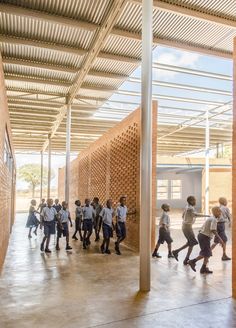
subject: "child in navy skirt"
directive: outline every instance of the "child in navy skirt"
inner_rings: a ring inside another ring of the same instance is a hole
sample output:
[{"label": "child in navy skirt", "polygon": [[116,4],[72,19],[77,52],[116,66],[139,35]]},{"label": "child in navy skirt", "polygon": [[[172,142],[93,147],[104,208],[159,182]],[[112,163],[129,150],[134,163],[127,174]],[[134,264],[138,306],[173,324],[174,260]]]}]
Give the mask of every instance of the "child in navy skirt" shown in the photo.
[{"label": "child in navy skirt", "polygon": [[158,254],[158,250],[161,244],[165,244],[163,243],[166,242],[168,247],[168,258],[172,258],[174,257],[171,250],[171,244],[173,241],[170,235],[170,229],[169,231],[170,223],[170,218],[168,214],[168,213],[170,210],[170,206],[167,204],[162,204],[161,209],[162,207],[163,212],[159,223],[159,237],[155,248],[153,252],[152,257],[155,257],[160,258],[162,257]]},{"label": "child in navy skirt", "polygon": [[41,222],[37,219],[36,214],[36,213],[40,214],[39,213],[35,208],[36,204],[36,200],[32,199],[34,200],[31,200],[31,205],[29,209],[29,213],[26,225],[26,228],[29,228],[29,231],[28,238],[32,238],[31,232],[34,227],[36,229],[32,232],[36,235],[37,235],[37,230],[40,223]]},{"label": "child in navy skirt", "polygon": [[[220,196],[219,201],[221,212],[222,213],[217,223],[217,230],[218,234],[223,241],[224,243],[222,259],[222,261],[227,261],[232,259],[226,255],[226,244],[228,239],[225,232],[225,223],[227,222],[231,223],[231,216],[229,208],[227,206],[227,199],[223,197],[221,197]],[[220,242],[219,238],[216,236],[215,235],[214,242],[211,247],[212,251]]]},{"label": "child in navy skirt", "polygon": [[224,243],[223,241],[220,237],[217,232],[217,221],[220,217],[221,215],[221,211],[220,207],[214,207],[213,209],[212,207],[212,212],[213,216],[208,218],[207,218],[198,235],[198,240],[200,248],[200,253],[198,257],[194,259],[188,261],[188,263],[192,269],[192,270],[196,272],[196,262],[203,259],[203,264],[200,270],[201,275],[202,274],[209,274],[213,273],[207,266],[209,259],[212,255],[211,245],[210,245],[212,237],[215,235],[223,247]]}]

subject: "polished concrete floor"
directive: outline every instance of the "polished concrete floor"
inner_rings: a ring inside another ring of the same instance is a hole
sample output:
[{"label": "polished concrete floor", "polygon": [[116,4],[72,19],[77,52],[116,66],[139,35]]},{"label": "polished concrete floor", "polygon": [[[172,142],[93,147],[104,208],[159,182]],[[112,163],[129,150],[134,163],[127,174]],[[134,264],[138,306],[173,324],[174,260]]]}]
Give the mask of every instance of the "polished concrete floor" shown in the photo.
[{"label": "polished concrete floor", "polygon": [[[236,327],[236,304],[231,297],[231,263],[220,262],[221,252],[220,246],[215,251],[210,266],[214,271],[213,275],[203,276],[182,265],[182,261],[177,263],[174,259],[167,259],[167,253],[165,245],[161,249],[162,259],[152,260],[152,291],[147,294],[138,293],[139,265],[138,255],[123,247],[123,256],[99,254],[99,244],[93,243],[88,251],[83,250],[80,242],[72,242],[73,250],[69,253],[62,248],[58,253],[54,249],[54,239],[51,245],[53,253],[49,255],[39,253],[39,248],[41,232],[37,238],[27,239],[27,231],[25,227],[26,215],[20,213],[17,217],[11,238],[7,257],[0,278],[0,328],[26,328],[39,327],[62,328],[82,327],[126,328],[135,327],[143,328],[162,327],[174,328],[189,327],[202,327],[227,328]],[[182,244],[184,240],[178,229],[172,231],[175,246]],[[195,254],[199,251],[196,247]],[[229,255],[231,250],[229,246]]]}]

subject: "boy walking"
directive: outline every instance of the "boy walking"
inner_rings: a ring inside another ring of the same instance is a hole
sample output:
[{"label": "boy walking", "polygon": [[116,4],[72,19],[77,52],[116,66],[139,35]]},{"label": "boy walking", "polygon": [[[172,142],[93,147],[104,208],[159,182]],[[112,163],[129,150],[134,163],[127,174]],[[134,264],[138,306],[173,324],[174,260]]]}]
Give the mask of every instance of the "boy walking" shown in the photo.
[{"label": "boy walking", "polygon": [[222,246],[223,247],[224,246],[224,242],[223,241],[220,237],[217,232],[217,219],[219,219],[221,215],[221,210],[219,206],[212,208],[212,212],[213,216],[208,218],[207,218],[198,235],[198,239],[201,251],[198,257],[189,261],[188,263],[192,269],[192,270],[196,272],[196,264],[198,261],[204,259],[203,264],[200,270],[201,275],[202,274],[209,274],[213,273],[207,266],[209,259],[212,255],[212,251],[211,249],[210,242],[213,236],[215,235],[218,239]]},{"label": "boy walking", "polygon": [[108,201],[107,199],[106,207],[102,209],[101,213],[100,214],[100,218],[102,223],[103,237],[103,242],[101,246],[101,251],[102,253],[111,254],[110,249],[109,251],[110,238],[114,237],[113,236],[113,228],[114,230],[113,218],[115,214],[115,213],[112,207],[112,201],[110,198]]},{"label": "boy walking", "polygon": [[45,235],[41,244],[40,249],[43,253],[44,251],[44,245],[46,241],[45,253],[51,253],[51,250],[49,249],[50,237],[53,233],[54,236],[55,232],[55,221],[57,217],[57,213],[55,208],[51,205],[53,205],[53,201],[52,199],[48,199],[47,202],[47,206],[42,209],[41,216],[40,228],[41,230],[43,225],[44,227],[44,235]]},{"label": "boy walking", "polygon": [[95,213],[93,206],[90,205],[90,199],[86,198],[88,199],[85,199],[85,205],[82,210],[83,216],[83,228],[84,232],[83,237],[83,249],[86,249],[88,245],[92,244],[91,243],[90,241],[90,237],[92,234],[93,228],[93,224]]},{"label": "boy walking", "polygon": [[72,248],[69,244],[69,229],[68,224],[70,221],[70,225],[72,228],[72,223],[70,215],[70,213],[68,210],[68,203],[64,201],[62,203],[62,208],[59,212],[58,215],[57,234],[57,239],[56,250],[60,250],[59,243],[61,236],[66,237],[66,250],[71,250]]},{"label": "boy walking", "polygon": [[162,257],[158,254],[158,250],[161,244],[165,244],[163,243],[166,242],[168,247],[168,258],[172,258],[174,257],[171,250],[171,244],[173,241],[170,235],[170,229],[169,231],[170,223],[170,218],[168,214],[168,213],[170,210],[170,206],[167,204],[162,204],[161,209],[162,207],[163,212],[160,219],[159,226],[159,237],[157,243],[153,252],[152,257],[155,257],[160,258]]},{"label": "boy walking", "polygon": [[80,200],[76,200],[75,203],[76,207],[75,216],[75,231],[71,239],[78,240],[78,237],[77,239],[76,235],[78,231],[80,236],[80,241],[83,241],[82,232],[82,209]]},{"label": "boy walking", "polygon": [[120,199],[120,205],[117,207],[116,212],[117,210],[116,217],[116,228],[117,240],[115,243],[115,250],[117,255],[121,255],[120,249],[119,246],[122,241],[126,238],[126,219],[128,210],[126,204],[126,197],[124,196],[123,195]]},{"label": "boy walking", "polygon": [[[217,232],[221,239],[223,240],[224,244],[223,250],[222,261],[227,261],[232,259],[226,255],[226,244],[228,239],[225,232],[225,223],[227,222],[231,223],[231,214],[229,209],[227,206],[227,199],[223,197],[220,197],[219,200],[220,208],[221,210],[221,214],[220,218],[217,219]],[[214,242],[211,247],[211,250],[213,250],[220,242],[217,236],[215,236],[214,241]]]},{"label": "boy walking", "polygon": [[201,214],[196,212],[195,208],[196,204],[196,200],[194,196],[189,196],[187,199],[187,205],[182,216],[183,219],[182,228],[183,233],[187,240],[187,243],[183,245],[183,246],[176,250],[173,250],[173,255],[178,262],[178,256],[179,252],[180,252],[186,248],[188,248],[188,250],[185,258],[183,262],[184,265],[187,265],[189,260],[190,255],[192,252],[194,246],[198,244],[198,241],[196,240],[194,232],[192,227],[195,222],[197,217],[209,217],[209,215],[207,215]]},{"label": "boy walking", "polygon": [[102,210],[102,206],[99,202],[99,198],[98,197],[94,197],[93,201],[91,205],[94,207],[95,213],[94,225],[95,235],[95,241],[99,241],[100,239],[100,232],[102,224],[102,220],[101,219],[100,214]]}]

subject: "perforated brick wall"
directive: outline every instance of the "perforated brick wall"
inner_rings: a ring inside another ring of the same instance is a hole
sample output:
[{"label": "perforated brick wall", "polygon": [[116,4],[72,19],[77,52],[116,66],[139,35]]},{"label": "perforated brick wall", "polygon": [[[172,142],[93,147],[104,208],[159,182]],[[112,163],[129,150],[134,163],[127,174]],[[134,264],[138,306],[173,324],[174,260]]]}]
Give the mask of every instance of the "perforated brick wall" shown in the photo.
[{"label": "perforated brick wall", "polygon": [[0,216],[0,270],[4,261],[6,253],[11,230],[14,219],[15,192],[15,175],[14,164],[12,170],[7,163],[6,154],[4,157],[4,151],[5,135],[7,132],[9,139],[10,145],[13,153],[13,149],[11,141],[11,131],[9,121],[9,117],[7,101],[2,64],[2,60],[0,55],[0,115],[1,118],[0,123],[0,197],[1,201]]},{"label": "perforated brick wall", "polygon": [[[132,212],[136,211],[135,214],[128,216],[127,223],[127,233],[126,244],[137,251],[139,247],[139,234],[140,206],[139,202],[140,192],[140,116],[140,110],[139,108],[121,122],[111,129],[88,148],[80,153],[79,158],[72,162],[71,171],[70,196],[75,198],[70,200],[71,212],[74,213],[74,199],[79,198],[83,203],[85,198],[99,197],[100,201],[104,204],[108,198],[112,198],[114,202],[118,202],[121,195],[127,195],[127,207]],[[157,136],[157,103],[153,102],[153,178],[153,217],[152,244],[154,244],[155,238],[155,228],[154,223],[155,219],[156,193],[156,158]],[[59,197],[64,198],[64,169],[60,169],[59,174]],[[76,197],[76,189],[78,198]]]}]

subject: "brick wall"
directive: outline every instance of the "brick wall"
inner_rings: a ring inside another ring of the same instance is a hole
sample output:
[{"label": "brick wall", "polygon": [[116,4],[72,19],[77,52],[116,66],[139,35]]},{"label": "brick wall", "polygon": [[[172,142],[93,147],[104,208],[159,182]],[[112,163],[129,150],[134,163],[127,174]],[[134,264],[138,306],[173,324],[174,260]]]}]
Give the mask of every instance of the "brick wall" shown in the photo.
[{"label": "brick wall", "polygon": [[[83,202],[86,197],[92,198],[98,196],[103,205],[108,198],[112,198],[114,202],[118,202],[121,195],[127,195],[127,205],[130,211],[136,210],[136,214],[129,216],[127,220],[127,235],[126,244],[136,250],[139,248],[139,224],[140,206],[139,202],[140,194],[140,130],[140,109],[137,109],[121,122],[111,129],[88,148],[80,153],[78,158],[71,163],[70,203],[70,209],[73,214],[74,210],[74,200],[78,198]],[[152,243],[154,243],[155,237],[155,229],[154,225],[155,217],[156,195],[156,157],[157,135],[157,103],[153,101],[153,198],[153,218]],[[58,190],[60,199],[64,199],[64,178],[65,170],[63,168],[59,170],[59,186]]]},{"label": "brick wall", "polygon": [[9,121],[9,117],[7,101],[2,64],[2,60],[0,55],[0,117],[1,117],[0,124],[0,197],[1,201],[0,214],[0,269],[1,269],[6,253],[10,234],[12,225],[14,221],[14,213],[15,191],[14,187],[15,183],[14,157],[12,160],[7,159],[6,154],[4,150],[5,139],[5,135],[8,135],[9,139],[10,146],[13,154],[11,139],[11,131]]}]

